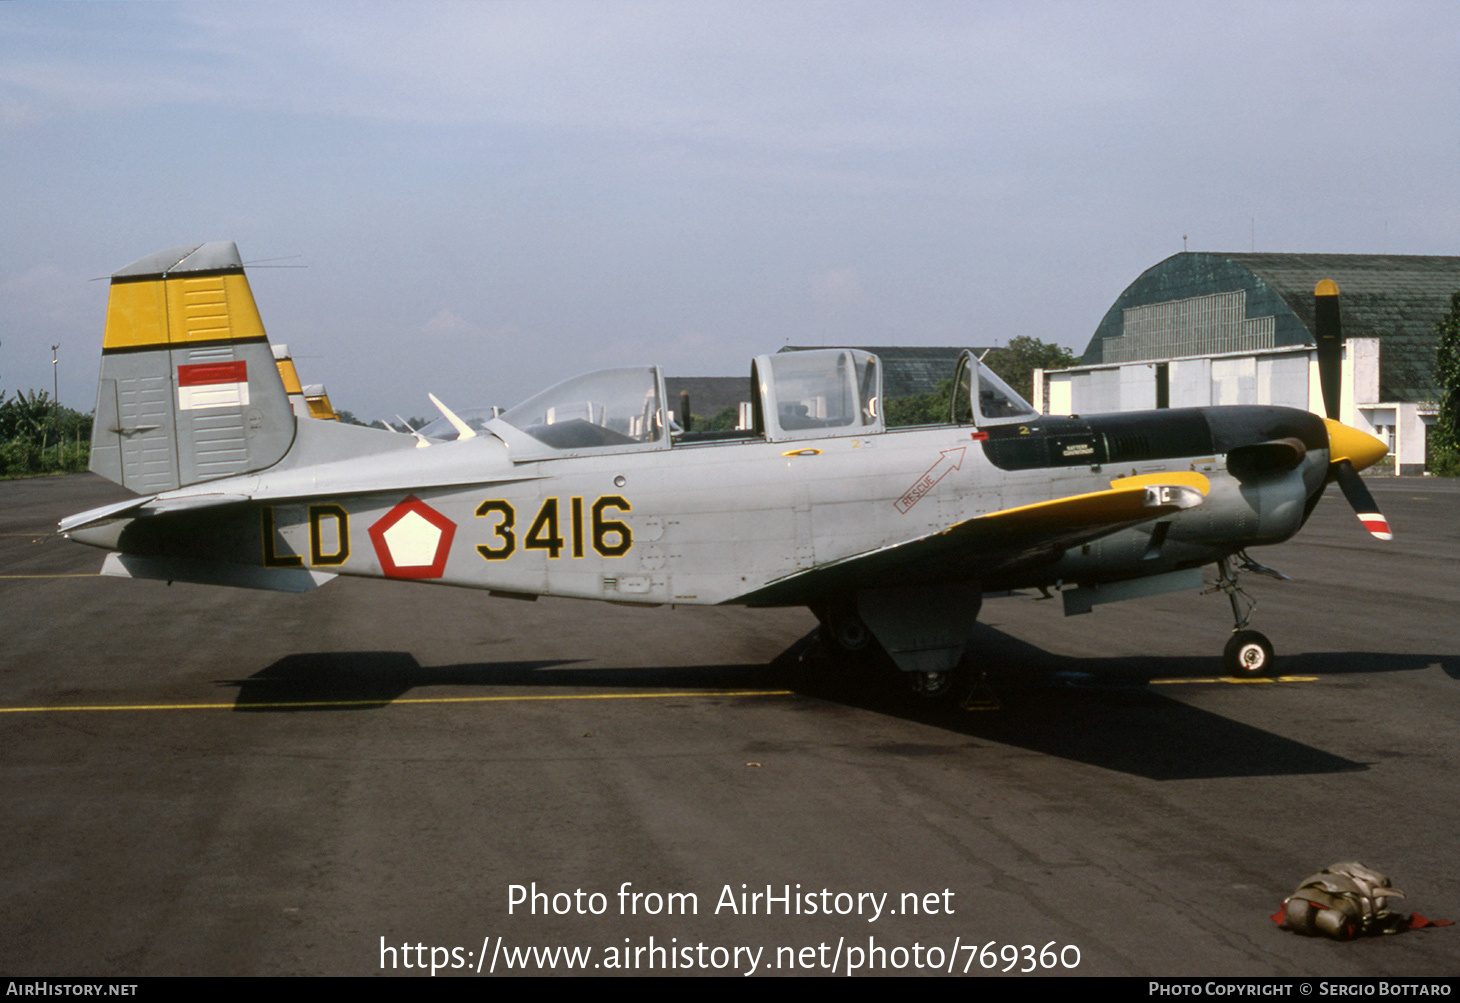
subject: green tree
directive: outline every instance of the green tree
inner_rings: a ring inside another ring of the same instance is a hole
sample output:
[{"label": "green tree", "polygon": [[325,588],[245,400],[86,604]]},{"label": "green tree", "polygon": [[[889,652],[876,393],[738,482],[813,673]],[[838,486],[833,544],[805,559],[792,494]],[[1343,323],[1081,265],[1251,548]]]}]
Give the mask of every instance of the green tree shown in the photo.
[{"label": "green tree", "polygon": [[885,420],[887,427],[901,427],[930,424],[947,423],[950,419],[953,382],[951,376],[932,391],[889,400],[886,405]]},{"label": "green tree", "polygon": [[1435,325],[1440,339],[1436,351],[1435,372],[1436,383],[1440,393],[1440,406],[1436,422],[1429,432],[1430,459],[1429,468],[1432,473],[1443,476],[1460,476],[1460,290],[1452,295],[1450,311]]},{"label": "green tree", "polygon": [[21,391],[15,398],[8,398],[0,391],[0,476],[22,476],[52,472],[85,470],[89,459],[89,445],[92,417],[57,404],[43,391]]},{"label": "green tree", "polygon": [[731,404],[713,416],[706,418],[696,415],[693,420],[693,429],[698,432],[723,431],[732,431],[736,429],[739,419],[739,407]]},{"label": "green tree", "polygon": [[981,359],[982,364],[996,373],[1026,400],[1033,402],[1033,372],[1035,368],[1046,369],[1064,368],[1075,364],[1077,359],[1069,349],[1028,336],[1013,337],[1007,346],[990,350]]},{"label": "green tree", "polygon": [[[1028,401],[1032,398],[1033,369],[1047,369],[1064,368],[1075,364],[1077,358],[1068,349],[1027,336],[1019,336],[1012,339],[1007,346],[988,350],[981,359],[981,366],[995,373]],[[939,385],[935,390],[888,401],[886,409],[886,422],[889,428],[949,422],[953,386],[951,377]]]}]

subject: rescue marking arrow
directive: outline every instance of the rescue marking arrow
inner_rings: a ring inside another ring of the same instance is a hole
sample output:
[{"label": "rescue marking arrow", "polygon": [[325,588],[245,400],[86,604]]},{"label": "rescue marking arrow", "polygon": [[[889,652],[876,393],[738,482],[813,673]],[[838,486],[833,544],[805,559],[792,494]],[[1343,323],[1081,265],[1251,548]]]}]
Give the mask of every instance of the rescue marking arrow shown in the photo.
[{"label": "rescue marking arrow", "polygon": [[951,471],[960,469],[966,446],[941,451],[940,459],[924,472],[904,494],[896,500],[895,505],[899,512],[904,515],[945,476]]}]

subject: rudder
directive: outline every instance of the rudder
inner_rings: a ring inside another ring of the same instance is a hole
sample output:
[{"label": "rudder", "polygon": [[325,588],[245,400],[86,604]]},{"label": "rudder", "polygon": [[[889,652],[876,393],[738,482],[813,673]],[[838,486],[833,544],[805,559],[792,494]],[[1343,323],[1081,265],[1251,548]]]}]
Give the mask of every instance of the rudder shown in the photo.
[{"label": "rudder", "polygon": [[113,274],[111,282],[89,469],[135,492],[149,494],[267,468],[286,455],[295,438],[295,419],[234,242],[215,242],[176,248],[148,256]]}]

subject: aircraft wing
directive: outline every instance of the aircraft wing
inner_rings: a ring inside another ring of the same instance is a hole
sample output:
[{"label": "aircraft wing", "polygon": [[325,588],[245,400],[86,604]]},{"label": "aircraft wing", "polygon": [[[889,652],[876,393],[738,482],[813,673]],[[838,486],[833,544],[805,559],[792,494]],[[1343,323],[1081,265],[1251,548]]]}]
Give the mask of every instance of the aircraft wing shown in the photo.
[{"label": "aircraft wing", "polygon": [[1108,490],[1076,495],[987,513],[960,522],[942,531],[796,572],[735,600],[750,605],[804,604],[841,591],[943,581],[970,581],[1019,566],[1054,559],[1065,550],[1130,527],[1201,504],[1210,486],[1206,478],[1197,473],[1163,473],[1116,480]]}]

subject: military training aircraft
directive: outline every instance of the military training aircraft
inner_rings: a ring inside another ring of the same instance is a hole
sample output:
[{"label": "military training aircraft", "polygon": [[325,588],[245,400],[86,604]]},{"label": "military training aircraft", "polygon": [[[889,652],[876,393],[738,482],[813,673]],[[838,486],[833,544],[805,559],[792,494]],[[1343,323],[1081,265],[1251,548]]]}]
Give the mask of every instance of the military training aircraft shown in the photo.
[{"label": "military training aircraft", "polygon": [[1388,527],[1357,472],[1386,455],[1384,443],[1335,419],[1341,352],[1337,287],[1325,280],[1316,291],[1320,379],[1329,417],[1278,406],[1226,406],[1080,416],[1042,416],[968,351],[958,364],[950,413],[943,424],[886,429],[879,358],[862,350],[824,349],[759,356],[750,368],[751,428],[729,432],[685,431],[671,419],[658,367],[625,366],[571,378],[508,410],[455,413],[413,435],[311,418],[284,351],[276,363],[234,243],[218,242],[170,249],[141,259],[111,277],[90,468],[139,497],[66,518],[60,529],[76,541],[110,550],[102,570],[109,575],[291,591],[306,591],[342,574],[471,587],[518,599],[547,595],[639,604],[806,605],[816,614],[834,664],[885,652],[917,693],[943,695],[967,669],[966,644],[985,594],[1018,589],[1058,590],[1067,616],[1106,602],[1203,586],[1203,566],[1213,565],[1236,621],[1224,657],[1233,674],[1263,674],[1273,666],[1273,646],[1246,623],[1252,608],[1236,581],[1244,570],[1275,574],[1247,557],[1246,547],[1284,542],[1302,527],[1330,481],[1337,481],[1370,533],[1388,540]]}]

